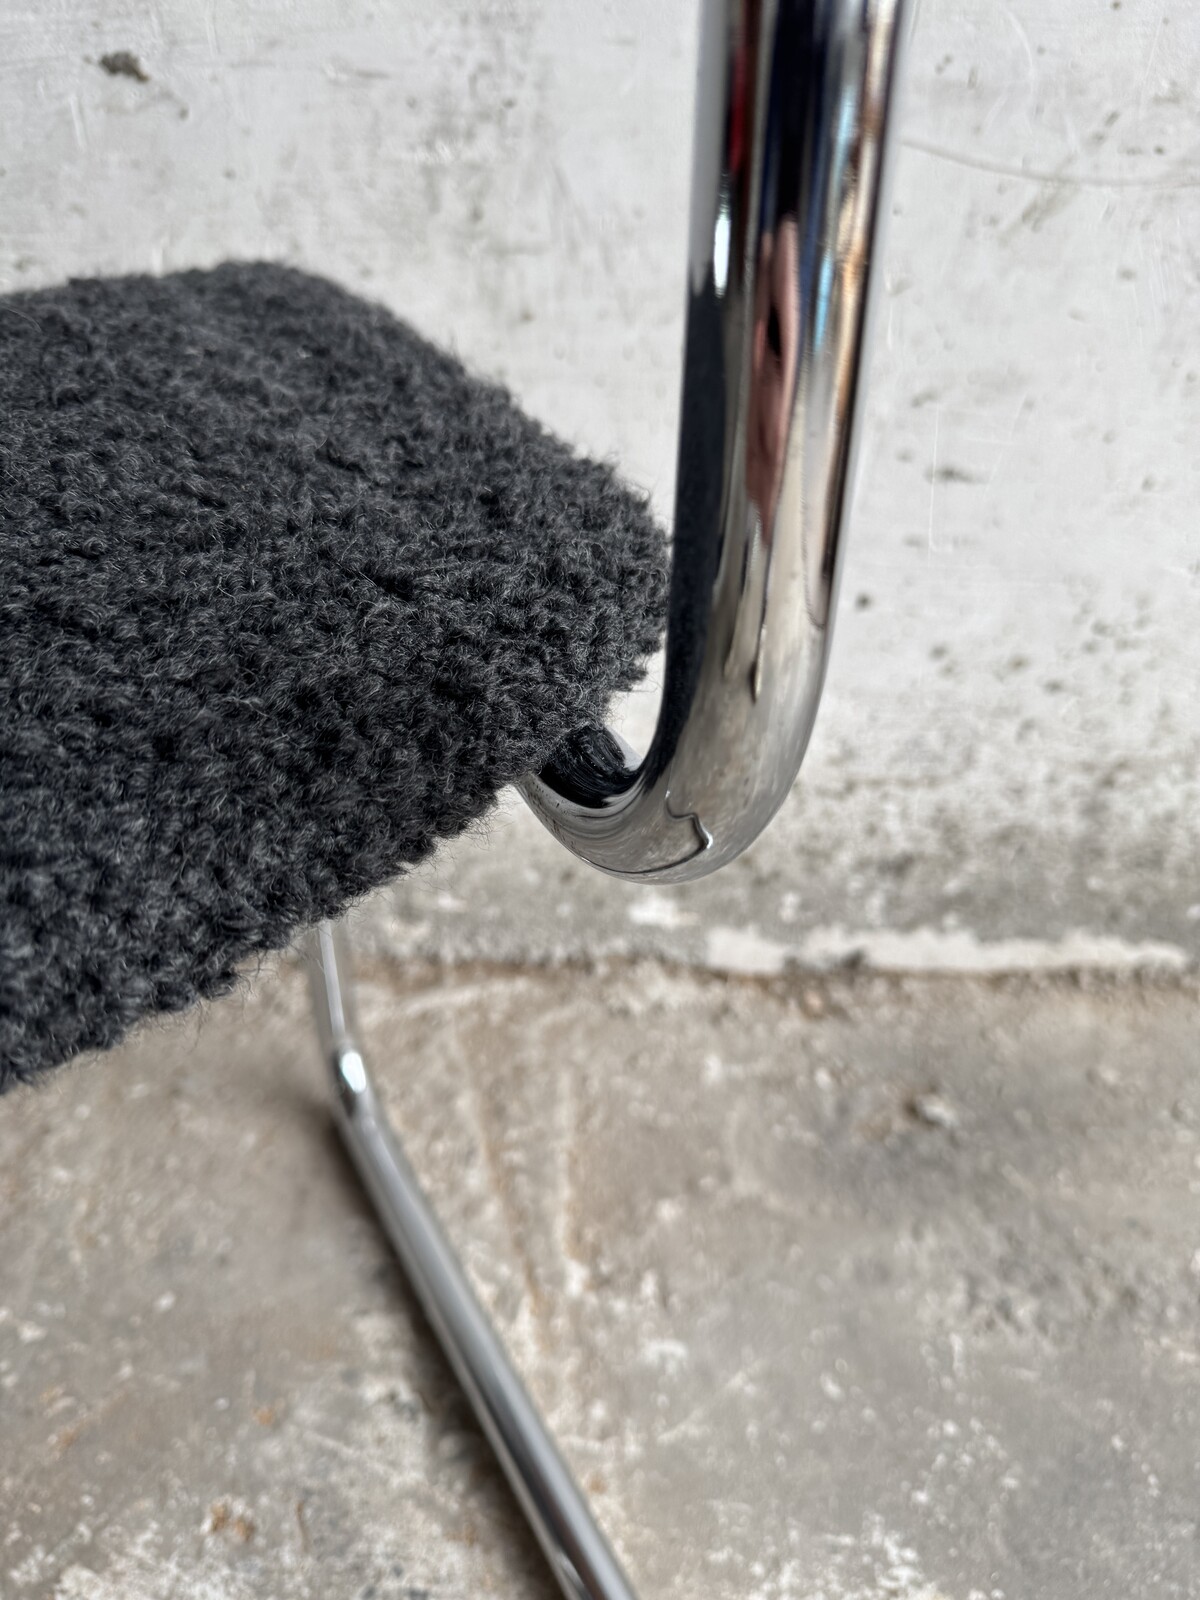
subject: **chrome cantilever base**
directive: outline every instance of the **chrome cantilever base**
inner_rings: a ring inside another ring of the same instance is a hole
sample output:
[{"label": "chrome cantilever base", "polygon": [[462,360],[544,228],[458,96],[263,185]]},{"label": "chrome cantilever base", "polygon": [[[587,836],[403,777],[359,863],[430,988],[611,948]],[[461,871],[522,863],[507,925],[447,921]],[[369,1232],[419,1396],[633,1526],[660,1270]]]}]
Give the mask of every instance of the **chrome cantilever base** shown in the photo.
[{"label": "chrome cantilever base", "polygon": [[347,942],[343,930],[325,922],[310,935],[308,955],[313,1002],[322,1051],[333,1078],[335,1113],[340,1133],[408,1279],[562,1589],[569,1600],[636,1600],[633,1590],[472,1289],[385,1115],[354,1036]]},{"label": "chrome cantilever base", "polygon": [[[781,804],[802,761],[822,687],[848,502],[872,279],[872,257],[882,199],[904,0],[704,0],[676,513],[664,695],[655,739],[641,765],[611,732],[584,728],[521,788],[532,809],[567,847],[605,872],[634,879],[687,880],[714,870],[747,848]],[[385,1118],[349,1024],[345,945],[329,925],[314,935],[313,981],[318,1025],[334,1083],[340,1131],[399,1257],[566,1597],[572,1600],[633,1600],[633,1591],[477,1300]]]}]

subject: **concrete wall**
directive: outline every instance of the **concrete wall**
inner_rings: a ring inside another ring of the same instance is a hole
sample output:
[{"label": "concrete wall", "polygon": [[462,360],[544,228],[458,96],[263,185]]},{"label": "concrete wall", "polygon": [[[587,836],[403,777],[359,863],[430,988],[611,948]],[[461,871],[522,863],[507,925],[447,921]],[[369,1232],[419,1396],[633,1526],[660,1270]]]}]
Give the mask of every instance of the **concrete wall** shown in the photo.
[{"label": "concrete wall", "polygon": [[[577,867],[516,808],[372,908],[374,935],[391,949],[529,957],[638,948],[749,969],[856,957],[887,966],[1179,963],[1200,955],[1200,890],[1194,849],[1200,785],[1200,548],[1196,446],[1200,392],[1200,15],[1188,0],[924,1],[915,34],[861,481],[832,678],[806,775],[772,831],[720,878],[668,895],[609,883]],[[598,6],[542,0],[256,1],[7,0],[0,14],[0,288],[49,283],[69,274],[171,269],[235,256],[284,256],[380,298],[489,374],[583,448],[615,458],[670,514],[695,7],[678,0]],[[645,695],[625,709],[626,728],[644,730],[654,711]]]}]

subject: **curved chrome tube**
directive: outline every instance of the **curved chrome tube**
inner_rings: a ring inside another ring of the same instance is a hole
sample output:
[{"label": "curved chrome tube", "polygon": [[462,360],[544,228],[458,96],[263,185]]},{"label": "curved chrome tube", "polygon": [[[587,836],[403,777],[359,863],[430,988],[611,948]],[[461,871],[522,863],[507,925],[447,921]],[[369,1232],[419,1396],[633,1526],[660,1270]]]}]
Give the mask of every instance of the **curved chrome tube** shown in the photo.
[{"label": "curved chrome tube", "polygon": [[354,1035],[347,943],[341,930],[325,922],[310,937],[308,955],[310,981],[321,1049],[333,1081],[336,1119],[344,1143],[414,1291],[564,1594],[571,1600],[636,1600],[635,1594],[470,1285],[385,1117]]},{"label": "curved chrome tube", "polygon": [[[850,480],[875,239],[905,0],[705,0],[675,538],[664,698],[655,739],[641,765],[605,730],[582,730],[544,773],[521,786],[529,803],[564,844],[598,867],[621,876],[680,880],[703,875],[738,855],[771,819],[793,782],[810,735],[824,674]],[[406,1273],[568,1600],[635,1600],[635,1595],[471,1288],[385,1117],[351,1028],[342,937],[326,923],[312,937],[313,1000],[343,1138]]]},{"label": "curved chrome tube", "polygon": [[872,278],[872,256],[882,199],[905,0],[705,0],[697,108],[674,547],[663,701],[655,737],[640,766],[614,734],[596,728],[581,730],[521,792],[539,817],[567,848],[604,871],[624,877],[680,881],[708,874],[742,852],[772,819],[794,781],[812,730],[825,672],[849,496]]}]

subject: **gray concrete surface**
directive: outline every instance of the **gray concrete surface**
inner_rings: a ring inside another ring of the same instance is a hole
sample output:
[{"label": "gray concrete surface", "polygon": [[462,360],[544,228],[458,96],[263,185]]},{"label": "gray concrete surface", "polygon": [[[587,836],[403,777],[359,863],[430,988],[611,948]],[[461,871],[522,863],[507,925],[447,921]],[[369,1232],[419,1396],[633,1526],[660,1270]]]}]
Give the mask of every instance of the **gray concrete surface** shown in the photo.
[{"label": "gray concrete surface", "polygon": [[[646,1596],[724,1600],[1097,1600],[1194,1596],[1200,1586],[1200,1093],[1194,980],[810,977],[727,979],[645,962],[563,970],[372,968],[364,987],[364,1028],[391,1106],[474,1276]],[[0,1105],[0,1592],[14,1600],[461,1600],[553,1594],[329,1132],[298,973],[287,969],[209,1013],[146,1032],[125,1051]]]},{"label": "gray concrete surface", "polygon": [[[523,817],[504,856],[451,852],[440,870],[450,900],[508,899],[507,955],[534,957],[552,945],[583,953],[599,920],[608,946],[706,959],[707,927],[731,927],[776,945],[878,951],[880,937],[912,936],[901,963],[957,967],[965,949],[996,968],[1103,939],[1099,962],[1141,960],[1147,945],[1200,955],[1200,897],[1193,822],[1200,807],[1200,561],[1196,440],[1200,414],[1200,12],[1187,0],[923,1],[913,44],[860,489],[829,694],[804,782],[749,862],[679,902],[692,923],[628,923],[628,902],[541,854]],[[380,297],[481,369],[506,379],[531,409],[581,445],[615,459],[671,513],[695,4],[690,0],[586,6],[549,1],[206,0],[8,0],[0,9],[0,289],[73,273],[172,269],[236,255],[286,257]],[[412,921],[429,921],[426,947],[468,952],[480,939],[425,901],[377,921],[376,938],[404,949]],[[102,57],[133,54],[143,76],[104,70]]]}]

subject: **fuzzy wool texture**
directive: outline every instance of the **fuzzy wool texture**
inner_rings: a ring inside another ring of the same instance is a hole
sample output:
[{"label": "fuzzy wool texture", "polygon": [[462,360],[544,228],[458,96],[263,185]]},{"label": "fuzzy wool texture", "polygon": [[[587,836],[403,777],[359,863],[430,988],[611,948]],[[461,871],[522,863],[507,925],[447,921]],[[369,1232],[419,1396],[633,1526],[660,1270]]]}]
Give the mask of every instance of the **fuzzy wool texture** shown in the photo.
[{"label": "fuzzy wool texture", "polygon": [[140,1019],[227,992],[243,963],[383,883],[485,814],[500,789],[540,765],[570,730],[601,718],[611,694],[634,684],[658,639],[665,607],[665,543],[644,502],[602,465],[580,459],[519,411],[502,389],[479,381],[388,313],[328,282],[278,265],[230,264],[167,276],[84,281],[0,298],[0,1091],[84,1050],[111,1047]]}]

